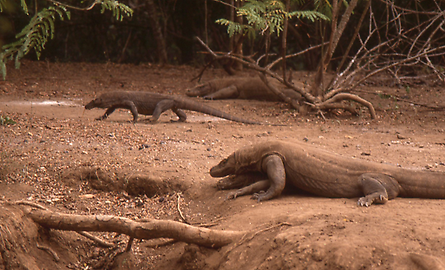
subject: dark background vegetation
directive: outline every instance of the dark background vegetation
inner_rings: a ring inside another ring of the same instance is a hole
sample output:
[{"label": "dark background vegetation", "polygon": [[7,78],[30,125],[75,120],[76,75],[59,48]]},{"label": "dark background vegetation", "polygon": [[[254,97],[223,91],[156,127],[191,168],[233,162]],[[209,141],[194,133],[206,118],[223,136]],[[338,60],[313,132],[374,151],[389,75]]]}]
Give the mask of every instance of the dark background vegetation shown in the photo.
[{"label": "dark background vegetation", "polygon": [[[207,9],[204,0],[167,0],[131,1],[125,0],[121,2],[131,7],[134,11],[133,17],[122,21],[117,21],[109,10],[102,14],[99,6],[90,11],[81,11],[71,10],[71,20],[57,21],[54,39],[50,40],[42,54],[41,60],[65,62],[98,62],[137,63],[144,62],[193,65],[198,67],[211,59],[193,37],[198,36],[207,42],[214,51],[230,51],[226,26],[217,25],[214,21],[220,18],[229,18],[230,8],[218,2],[207,0]],[[294,53],[320,43],[329,39],[330,23],[313,23],[305,20],[293,19],[289,25],[287,53]],[[18,1],[12,2],[7,11],[0,13],[0,46],[13,41],[15,36],[29,21],[29,17],[33,15],[37,4],[39,9],[48,3],[42,0],[29,3],[30,15],[24,14]],[[355,30],[354,27],[363,11],[365,1],[361,1],[355,11],[335,53],[331,66],[332,69],[343,55]],[[296,70],[314,70],[320,58],[321,50],[315,50],[293,60],[287,65]],[[264,37],[258,35],[256,40],[244,40],[244,55],[261,54],[264,50]],[[417,10],[436,10],[437,6],[427,0],[421,3],[414,1],[395,1],[396,5]],[[376,1],[371,6],[382,24],[386,21],[388,11],[384,3]],[[306,1],[306,5],[299,5],[293,1],[291,10],[314,10],[313,1]],[[405,16],[407,25],[417,26],[422,20],[422,15]],[[271,53],[279,53],[279,37],[274,36],[272,40]],[[368,24],[364,23],[360,33],[366,37]],[[397,29],[382,29],[384,33],[394,34]],[[79,1],[69,1],[64,3],[79,5]],[[33,59],[37,57],[31,52],[27,57]],[[382,40],[377,38],[373,42],[377,44]],[[355,51],[353,47],[349,54],[353,55]]]}]

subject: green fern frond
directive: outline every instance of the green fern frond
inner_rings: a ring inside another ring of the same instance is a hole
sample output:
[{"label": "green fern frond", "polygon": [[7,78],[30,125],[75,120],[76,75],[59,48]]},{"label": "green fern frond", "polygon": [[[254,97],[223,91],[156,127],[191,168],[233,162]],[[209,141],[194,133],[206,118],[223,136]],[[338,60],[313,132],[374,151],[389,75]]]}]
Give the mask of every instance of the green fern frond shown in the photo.
[{"label": "green fern frond", "polygon": [[[245,0],[244,5],[237,9],[237,16],[245,17],[248,25],[244,25],[224,19],[217,20],[216,23],[227,26],[229,35],[231,36],[242,33],[250,35],[248,37],[254,36],[251,31],[258,31],[263,32],[267,30],[272,34],[276,33],[278,36],[283,29],[284,19],[294,17],[308,19],[312,21],[319,20],[329,20],[329,17],[317,11],[296,11],[289,13],[285,11],[285,6],[281,1],[275,0],[265,0],[261,1],[257,0]],[[326,0],[314,0],[320,4],[320,1],[328,1]],[[295,0],[298,2],[304,3],[304,0]]]},{"label": "green fern frond", "polygon": [[21,6],[26,15],[29,15],[28,8],[25,0],[21,0],[20,3],[21,1]]},{"label": "green fern frond", "polygon": [[288,14],[289,18],[294,17],[298,18],[311,20],[313,22],[317,20],[325,20],[329,21],[330,19],[330,18],[323,14],[319,12],[315,11],[295,11]]},{"label": "green fern frond", "polygon": [[219,19],[215,22],[222,25],[227,26],[227,32],[230,37],[231,37],[236,34],[241,33],[248,33],[250,27],[248,25],[244,25],[234,22],[230,21],[226,19]]},{"label": "green fern frond", "polygon": [[6,9],[7,0],[0,0],[0,12],[3,12],[4,9]]},{"label": "green fern frond", "polygon": [[102,10],[101,8],[101,13],[104,13],[106,9],[107,10],[111,10],[113,12],[113,16],[117,19],[116,20],[122,21],[124,19],[124,15],[130,18],[133,14],[133,10],[129,7],[117,1],[113,0],[96,0],[97,3],[101,4]]},{"label": "green fern frond", "polygon": [[55,26],[54,21],[57,14],[62,21],[65,14],[69,19],[70,13],[64,6],[51,6],[51,7],[42,9],[41,11],[34,15],[29,24],[19,33],[16,36],[17,41],[3,46],[0,55],[0,66],[3,77],[4,80],[6,76],[6,60],[15,58],[15,65],[18,69],[20,65],[20,59],[32,49],[34,49],[38,59],[48,40],[53,38]]}]

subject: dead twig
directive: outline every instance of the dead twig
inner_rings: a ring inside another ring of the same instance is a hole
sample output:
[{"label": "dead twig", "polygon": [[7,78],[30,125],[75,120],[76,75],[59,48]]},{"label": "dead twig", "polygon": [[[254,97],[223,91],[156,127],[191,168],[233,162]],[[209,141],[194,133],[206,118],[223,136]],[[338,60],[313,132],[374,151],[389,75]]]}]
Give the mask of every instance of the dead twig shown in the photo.
[{"label": "dead twig", "polygon": [[108,247],[113,247],[117,245],[101,239],[87,232],[82,231],[78,231],[77,233],[95,242],[100,246],[110,248]]},{"label": "dead twig", "polygon": [[41,244],[36,243],[37,248],[44,250],[52,256],[53,256],[54,260],[57,262],[61,261],[60,260],[60,259],[56,252],[51,249],[51,248],[45,246],[39,245]]},{"label": "dead twig", "polygon": [[130,237],[128,241],[127,246],[124,252],[128,252],[131,251],[131,248],[134,241],[134,237]]},{"label": "dead twig", "polygon": [[183,223],[190,224],[186,219],[183,214],[180,208],[180,197],[181,199],[180,193],[177,193],[177,199],[178,197],[177,204],[177,208],[181,218],[181,219],[185,222]]}]

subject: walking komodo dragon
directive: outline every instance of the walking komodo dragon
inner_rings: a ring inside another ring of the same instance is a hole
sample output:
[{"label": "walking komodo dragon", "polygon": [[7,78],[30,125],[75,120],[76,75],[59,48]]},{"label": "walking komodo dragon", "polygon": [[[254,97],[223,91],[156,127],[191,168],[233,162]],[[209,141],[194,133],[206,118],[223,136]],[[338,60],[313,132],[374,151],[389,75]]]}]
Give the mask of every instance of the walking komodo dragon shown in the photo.
[{"label": "walking komodo dragon", "polygon": [[326,197],[338,197],[349,198],[360,197],[357,205],[368,206],[374,203],[383,203],[398,196],[405,197],[434,198],[445,198],[445,172],[439,172],[405,169],[394,166],[345,157],[303,144],[295,144],[282,141],[268,141],[243,148],[232,154],[210,170],[211,176],[216,177],[230,176],[220,180],[217,185],[221,189],[241,188],[229,194],[228,198],[232,199],[247,194],[253,194],[252,198],[261,201],[268,200],[278,196],[284,189],[286,182],[300,189],[313,194]]},{"label": "walking komodo dragon", "polygon": [[[191,97],[203,97],[206,99],[246,99],[272,101],[282,101],[280,97],[273,93],[262,81],[259,77],[230,77],[226,78],[215,79],[203,84],[197,86],[187,91],[186,94]],[[278,84],[271,80],[271,83],[276,84],[276,88],[280,89],[285,95],[293,99],[300,99],[301,97],[298,93],[290,89],[281,89]]]},{"label": "walking komodo dragon", "polygon": [[199,112],[229,120],[249,124],[262,124],[262,123],[240,118],[199,103],[187,98],[171,95],[167,95],[155,93],[138,91],[114,91],[101,94],[95,99],[85,105],[85,109],[102,108],[107,109],[103,116],[96,119],[101,120],[105,119],[118,108],[129,109],[133,116],[133,121],[136,122],[139,114],[148,115],[152,115],[151,121],[156,122],[164,111],[171,109],[179,117],[179,121],[186,122],[187,115],[180,109],[190,110]]}]

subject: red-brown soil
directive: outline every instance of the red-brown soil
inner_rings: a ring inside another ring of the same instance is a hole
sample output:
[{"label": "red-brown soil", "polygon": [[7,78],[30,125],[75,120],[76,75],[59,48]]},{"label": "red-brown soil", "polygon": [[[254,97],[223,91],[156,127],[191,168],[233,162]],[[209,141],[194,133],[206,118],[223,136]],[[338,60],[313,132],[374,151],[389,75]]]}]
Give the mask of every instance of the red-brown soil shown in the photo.
[{"label": "red-brown soil", "polygon": [[[67,64],[24,61],[19,71],[9,67],[7,81],[0,81],[0,115],[11,117],[17,124],[0,126],[0,203],[27,200],[64,213],[114,215],[132,218],[156,218],[182,221],[177,206],[192,225],[208,225],[215,229],[246,230],[259,231],[252,238],[215,250],[178,242],[161,245],[165,240],[136,241],[132,249],[134,269],[439,269],[445,267],[445,200],[409,198],[396,198],[383,205],[374,205],[368,208],[358,207],[355,199],[341,199],[323,198],[290,191],[273,200],[258,203],[247,196],[225,201],[228,191],[219,191],[208,171],[223,158],[243,146],[272,139],[279,139],[306,143],[350,157],[394,164],[409,168],[445,171],[445,113],[417,105],[445,106],[444,90],[440,87],[424,83],[412,84],[409,88],[389,87],[387,81],[374,80],[374,84],[361,87],[357,93],[373,103],[377,112],[377,119],[371,121],[365,109],[358,117],[339,112],[326,114],[326,121],[318,114],[302,115],[282,103],[239,100],[199,101],[237,116],[257,121],[286,124],[287,126],[263,126],[239,124],[194,112],[187,112],[187,123],[170,122],[177,117],[171,112],[163,114],[156,125],[145,122],[131,123],[131,113],[121,109],[104,121],[94,121],[105,111],[97,109],[86,111],[82,107],[98,93],[110,90],[137,90],[184,95],[186,89],[197,84],[190,81],[200,70],[189,67],[73,63]],[[113,267],[107,259],[113,252],[96,246],[92,241],[70,232],[50,231],[36,236],[38,243],[48,245],[61,258],[57,263],[48,250],[32,248],[27,258],[33,266],[47,269],[85,269]],[[121,189],[122,184],[136,175],[163,180],[167,185],[155,188],[156,194],[136,195],[147,186],[136,182],[132,189]],[[95,234],[111,241],[120,241],[122,249],[128,237],[105,233]],[[9,222],[15,210],[2,207],[1,222]],[[222,70],[208,70],[202,80],[225,76]],[[298,73],[293,76],[301,81],[309,80],[308,73]],[[0,269],[8,269],[8,258],[0,257]],[[398,96],[399,100],[382,98],[374,93]],[[36,226],[29,223],[15,226],[31,230]],[[11,246],[20,245],[18,238],[8,238]]]}]

